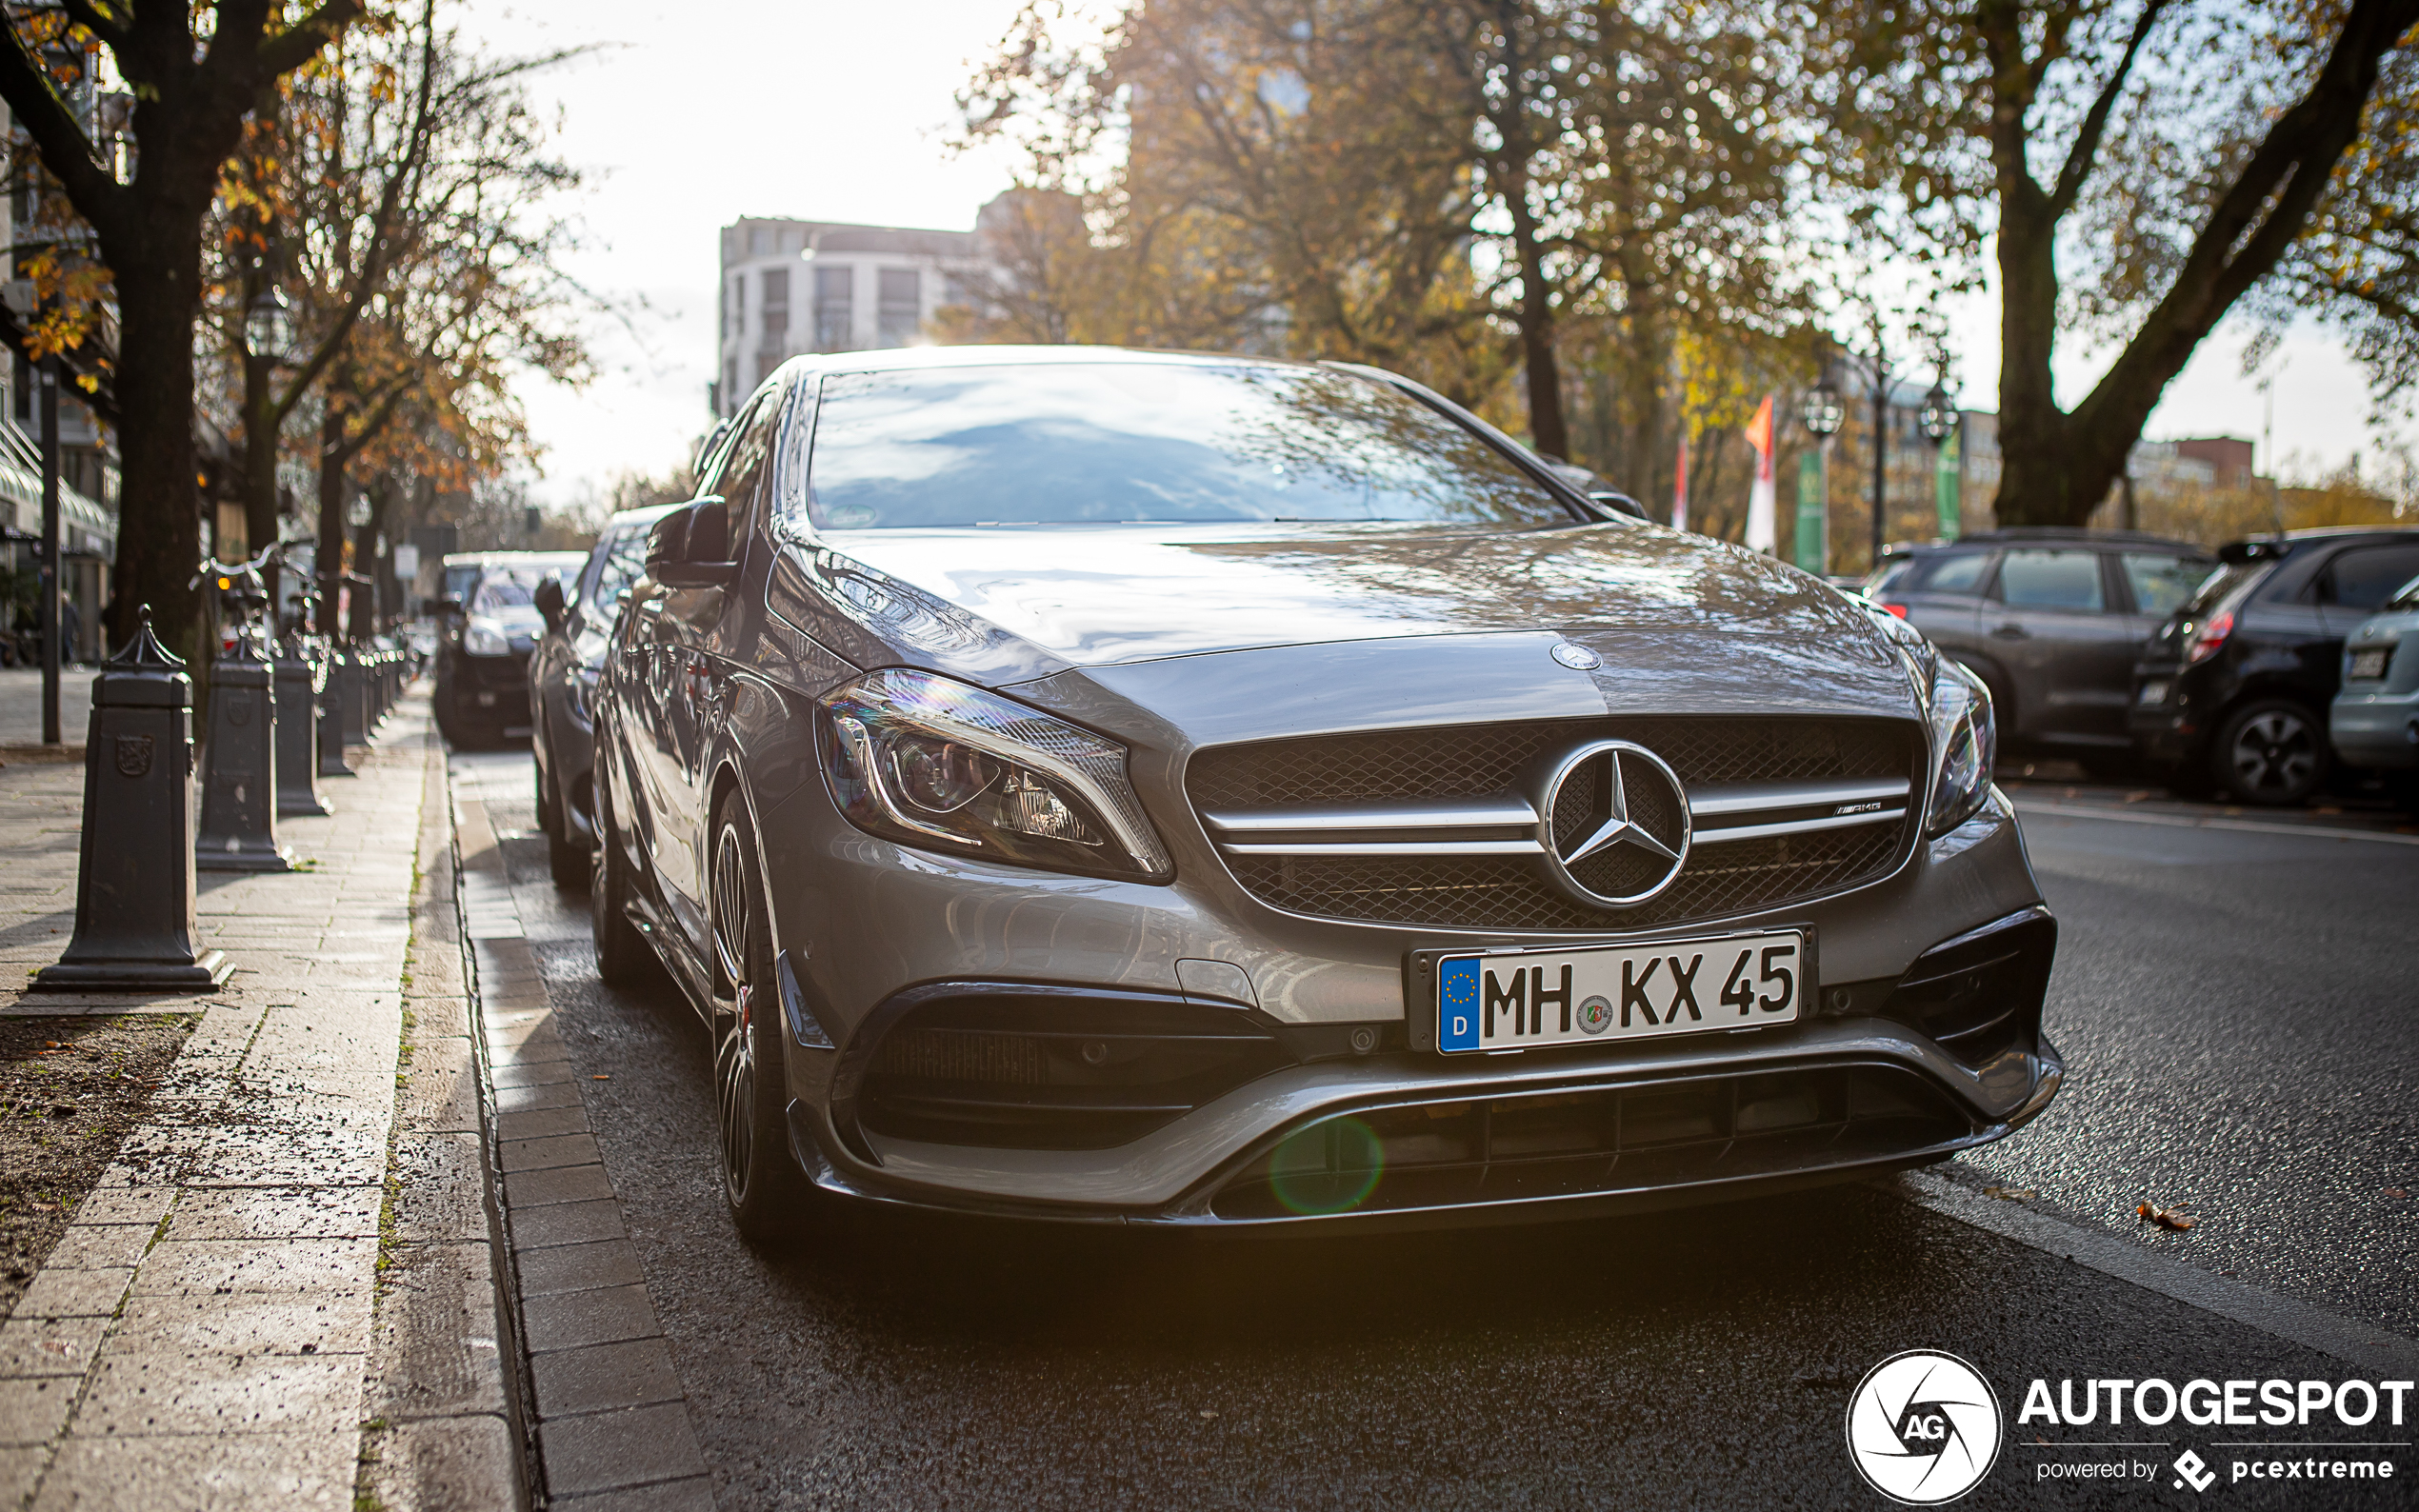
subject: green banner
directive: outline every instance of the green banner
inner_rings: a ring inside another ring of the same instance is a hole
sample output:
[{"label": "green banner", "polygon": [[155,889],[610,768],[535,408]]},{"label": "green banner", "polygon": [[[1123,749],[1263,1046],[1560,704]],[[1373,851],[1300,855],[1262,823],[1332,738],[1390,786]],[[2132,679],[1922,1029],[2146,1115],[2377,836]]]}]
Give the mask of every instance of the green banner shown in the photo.
[{"label": "green banner", "polygon": [[1962,486],[1962,416],[1959,425],[1951,430],[1939,449],[1936,470],[1936,491],[1940,539],[1952,540],[1959,538]]},{"label": "green banner", "polygon": [[1824,448],[1811,448],[1800,453],[1795,540],[1795,565],[1804,570],[1820,575],[1828,572],[1828,493]]}]

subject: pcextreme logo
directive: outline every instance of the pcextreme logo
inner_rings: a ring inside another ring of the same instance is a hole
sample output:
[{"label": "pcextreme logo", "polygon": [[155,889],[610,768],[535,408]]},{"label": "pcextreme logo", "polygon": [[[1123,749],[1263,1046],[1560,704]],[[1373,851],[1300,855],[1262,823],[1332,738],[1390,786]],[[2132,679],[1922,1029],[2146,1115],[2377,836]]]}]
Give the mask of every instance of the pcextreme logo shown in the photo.
[{"label": "pcextreme logo", "polygon": [[2002,1446],[2004,1418],[1994,1391],[1971,1365],[1955,1356],[1929,1350],[1909,1350],[1889,1358],[1869,1371],[1851,1395],[1845,1427],[1851,1461],[1865,1480],[1883,1495],[1906,1505],[1942,1505],[1965,1495],[1989,1473]]}]

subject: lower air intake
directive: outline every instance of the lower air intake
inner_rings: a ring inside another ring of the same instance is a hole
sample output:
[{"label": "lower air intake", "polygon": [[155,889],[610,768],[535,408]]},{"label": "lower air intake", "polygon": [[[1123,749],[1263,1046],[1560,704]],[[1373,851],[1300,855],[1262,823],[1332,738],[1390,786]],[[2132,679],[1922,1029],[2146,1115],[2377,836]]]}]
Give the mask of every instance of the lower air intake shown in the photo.
[{"label": "lower air intake", "polygon": [[1889,1065],[1850,1065],[1708,1078],[1656,1084],[1401,1106],[1322,1120],[1292,1134],[1229,1184],[1210,1204],[1218,1218],[1247,1220],[1404,1210],[1620,1192],[1853,1165],[1943,1147],[1972,1132],[1972,1124],[1920,1075]]}]

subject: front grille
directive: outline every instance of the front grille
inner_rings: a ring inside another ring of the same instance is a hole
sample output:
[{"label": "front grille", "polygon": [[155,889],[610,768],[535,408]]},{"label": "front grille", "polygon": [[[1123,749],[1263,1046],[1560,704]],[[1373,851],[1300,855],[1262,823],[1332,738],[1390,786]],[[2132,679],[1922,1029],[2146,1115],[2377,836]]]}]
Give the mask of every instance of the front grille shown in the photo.
[{"label": "front grille", "polygon": [[[1205,749],[1193,758],[1187,778],[1189,795],[1202,812],[1477,797],[1520,790],[1540,760],[1593,738],[1627,738],[1662,756],[1690,791],[1729,786],[1896,778],[1920,794],[1924,746],[1918,726],[1889,719],[1645,719],[1468,726],[1296,739]],[[1921,806],[1911,803],[1901,821],[1700,845],[1671,885],[1644,905],[1611,911],[1581,905],[1552,885],[1536,861],[1508,855],[1228,855],[1237,882],[1262,902],[1294,913],[1343,920],[1481,929],[1592,930],[1649,927],[1760,910],[1841,890],[1888,875],[1905,852]],[[1629,878],[1585,870],[1638,865],[1633,853],[1604,852],[1582,865],[1581,882],[1609,893],[1629,890]],[[1578,820],[1558,813],[1550,818],[1558,830]]]},{"label": "front grille", "polygon": [[1972,1133],[1972,1124],[1922,1077],[1893,1065],[1849,1065],[1713,1077],[1654,1084],[1394,1107],[1318,1121],[1288,1137],[1229,1183],[1210,1202],[1215,1216],[1231,1220],[1336,1215],[1655,1189],[1693,1184],[1838,1168],[1941,1151]]}]

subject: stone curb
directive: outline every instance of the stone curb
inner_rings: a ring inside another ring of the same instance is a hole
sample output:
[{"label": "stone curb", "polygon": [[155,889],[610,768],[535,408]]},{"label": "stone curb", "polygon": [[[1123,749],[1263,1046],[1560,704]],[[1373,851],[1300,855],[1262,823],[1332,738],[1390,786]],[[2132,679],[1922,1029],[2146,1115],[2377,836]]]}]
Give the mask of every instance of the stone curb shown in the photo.
[{"label": "stone curb", "polygon": [[606,1512],[610,1507],[711,1508],[710,1484],[676,1368],[590,1125],[579,1079],[557,1030],[535,950],[525,935],[497,835],[482,800],[452,791],[459,896],[489,1125],[486,1144],[501,1183],[514,1337],[521,1365],[537,1504],[569,1512]]},{"label": "stone curb", "polygon": [[484,1099],[458,901],[447,755],[431,730],[418,838],[420,870],[413,888],[396,1112],[389,1160],[377,1327],[365,1406],[356,1502],[386,1512],[472,1512],[530,1506],[521,1383],[497,1189],[486,1134],[493,1120]]}]

